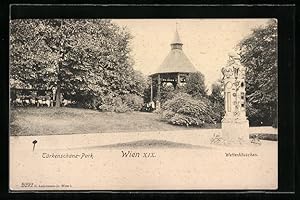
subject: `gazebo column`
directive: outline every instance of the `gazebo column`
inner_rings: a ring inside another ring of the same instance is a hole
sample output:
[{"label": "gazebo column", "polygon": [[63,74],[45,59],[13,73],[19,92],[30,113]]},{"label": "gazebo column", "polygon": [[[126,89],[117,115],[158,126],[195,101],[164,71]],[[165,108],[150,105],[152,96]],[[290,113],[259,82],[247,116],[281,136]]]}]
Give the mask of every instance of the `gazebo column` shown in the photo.
[{"label": "gazebo column", "polygon": [[150,85],[151,91],[150,102],[154,101],[153,100],[153,80],[151,76],[151,87]]},{"label": "gazebo column", "polygon": [[161,99],[161,78],[159,73],[158,76],[158,82],[157,93],[156,108],[156,109],[160,109],[161,107],[160,103]]}]

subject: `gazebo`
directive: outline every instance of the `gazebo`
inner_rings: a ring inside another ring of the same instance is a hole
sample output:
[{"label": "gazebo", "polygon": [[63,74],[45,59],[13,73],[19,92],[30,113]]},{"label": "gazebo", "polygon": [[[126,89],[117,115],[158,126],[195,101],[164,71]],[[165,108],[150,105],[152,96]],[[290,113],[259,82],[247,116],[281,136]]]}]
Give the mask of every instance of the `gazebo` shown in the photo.
[{"label": "gazebo", "polygon": [[161,98],[161,88],[165,86],[166,84],[171,83],[175,90],[179,86],[184,84],[187,76],[191,73],[198,72],[194,66],[187,57],[182,49],[183,44],[180,39],[177,29],[176,28],[174,39],[171,44],[171,50],[162,63],[156,71],[150,75],[151,79],[151,93],[150,102],[153,103],[154,96],[156,97],[155,108],[160,110]]}]

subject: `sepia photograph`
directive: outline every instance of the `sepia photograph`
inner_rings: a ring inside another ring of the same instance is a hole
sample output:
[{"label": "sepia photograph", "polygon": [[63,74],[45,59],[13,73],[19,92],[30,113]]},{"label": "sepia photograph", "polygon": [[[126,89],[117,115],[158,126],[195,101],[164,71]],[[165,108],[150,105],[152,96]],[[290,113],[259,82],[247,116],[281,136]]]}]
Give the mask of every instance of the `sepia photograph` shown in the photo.
[{"label": "sepia photograph", "polygon": [[11,19],[9,27],[9,92],[10,96],[9,143],[9,187],[11,191],[112,190],[276,190],[278,186],[278,23],[276,18],[231,18],[111,19]]}]

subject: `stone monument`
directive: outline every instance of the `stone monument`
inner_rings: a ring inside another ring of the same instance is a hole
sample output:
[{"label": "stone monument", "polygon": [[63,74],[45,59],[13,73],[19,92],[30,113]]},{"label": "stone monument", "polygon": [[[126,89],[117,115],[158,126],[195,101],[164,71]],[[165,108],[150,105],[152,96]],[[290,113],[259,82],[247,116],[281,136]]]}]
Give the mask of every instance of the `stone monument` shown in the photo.
[{"label": "stone monument", "polygon": [[246,116],[246,109],[245,72],[245,67],[241,64],[239,55],[233,53],[229,53],[229,59],[225,67],[222,68],[223,80],[224,80],[225,114],[224,118],[222,120],[222,137],[227,143],[245,142],[249,142],[249,122]]}]

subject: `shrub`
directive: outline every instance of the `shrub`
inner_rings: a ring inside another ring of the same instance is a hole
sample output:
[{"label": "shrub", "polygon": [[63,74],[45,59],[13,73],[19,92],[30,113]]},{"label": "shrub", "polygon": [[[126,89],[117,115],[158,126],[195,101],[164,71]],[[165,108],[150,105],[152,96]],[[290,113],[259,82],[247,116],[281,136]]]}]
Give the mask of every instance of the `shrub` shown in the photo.
[{"label": "shrub", "polygon": [[101,111],[106,112],[125,112],[130,110],[126,104],[124,104],[121,97],[114,97],[110,95],[103,97],[102,102],[102,104],[97,108]]},{"label": "shrub", "polygon": [[220,123],[225,114],[225,112],[224,103],[221,104],[216,102],[214,103],[212,103],[212,107],[211,107],[214,112],[216,115],[215,119],[216,121],[216,122]]},{"label": "shrub", "polygon": [[196,118],[186,115],[179,114],[175,114],[174,116],[169,119],[169,123],[176,125],[185,126],[203,126],[204,122]]},{"label": "shrub", "polygon": [[166,86],[161,88],[161,97],[160,101],[162,104],[168,100],[173,98],[178,91],[178,89],[174,90],[174,87],[171,85],[166,85]]},{"label": "shrub", "polygon": [[143,98],[137,95],[133,94],[127,94],[122,97],[124,104],[126,104],[131,110],[136,111],[140,111],[142,109],[144,101],[143,102]]},{"label": "shrub", "polygon": [[100,106],[98,106],[98,108],[100,111],[107,112],[117,112],[122,113],[130,111],[138,111],[142,108],[143,104],[143,98],[134,94],[126,94],[128,95],[114,96],[109,95],[102,98],[102,102]]},{"label": "shrub", "polygon": [[119,105],[114,108],[114,112],[123,113],[128,112],[133,110],[129,108],[126,104],[123,103]]},{"label": "shrub", "polygon": [[161,117],[161,119],[175,125],[196,126],[202,126],[206,123],[214,123],[215,125],[218,115],[213,111],[212,106],[209,100],[203,97],[202,99],[195,99],[191,96],[185,93],[178,93],[171,99],[165,102],[162,106],[163,111]]},{"label": "shrub", "polygon": [[163,111],[159,114],[161,114],[161,119],[165,121],[169,121],[167,120],[170,119],[175,116],[176,113],[172,111],[166,110],[167,111]]},{"label": "shrub", "polygon": [[73,103],[68,105],[68,107],[82,108],[91,109],[97,109],[100,104],[101,106],[102,100],[102,98],[100,97],[96,97],[92,95],[89,95],[83,94],[81,95],[74,95],[76,96],[65,95],[64,98],[68,99],[72,99]]},{"label": "shrub", "polygon": [[256,137],[261,140],[267,140],[274,141],[278,141],[278,135],[276,134],[260,133],[251,133],[253,134],[249,134],[251,135],[248,137],[252,139]]},{"label": "shrub", "polygon": [[103,104],[99,106],[99,110],[105,112],[114,112],[115,107],[113,105]]},{"label": "shrub", "polygon": [[155,114],[162,115],[163,114],[163,110],[159,109],[157,109],[152,112]]},{"label": "shrub", "polygon": [[185,93],[179,93],[175,95],[172,99],[168,100],[164,103],[162,105],[162,109],[165,110],[169,110],[175,112],[184,105],[185,105],[187,99],[191,99],[191,96]]}]

